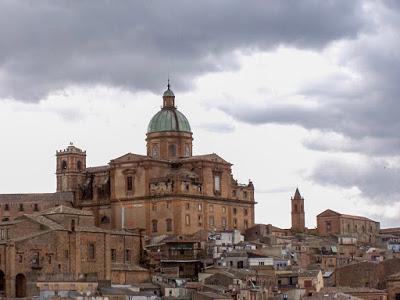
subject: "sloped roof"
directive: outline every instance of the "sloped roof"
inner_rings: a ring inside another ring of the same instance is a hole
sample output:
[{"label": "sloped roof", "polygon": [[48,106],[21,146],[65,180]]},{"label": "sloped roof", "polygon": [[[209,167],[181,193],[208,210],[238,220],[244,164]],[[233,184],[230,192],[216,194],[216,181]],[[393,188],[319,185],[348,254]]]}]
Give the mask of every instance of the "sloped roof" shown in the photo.
[{"label": "sloped roof", "polygon": [[54,193],[40,193],[18,194],[0,194],[0,203],[3,202],[13,203],[20,202],[74,202],[74,196],[73,192],[56,192]]},{"label": "sloped roof", "polygon": [[199,160],[216,162],[226,164],[231,164],[215,153],[210,153],[212,154],[196,155],[191,157],[183,158],[179,159],[182,161],[188,161]]},{"label": "sloped roof", "polygon": [[61,214],[69,214],[76,215],[91,216],[94,214],[90,211],[77,209],[69,207],[63,205],[59,205],[59,206],[49,208],[38,213],[32,214],[35,215],[42,215]]},{"label": "sloped roof", "polygon": [[317,215],[317,217],[320,217],[332,215],[336,215],[344,218],[361,220],[374,222],[377,223],[379,222],[373,220],[366,217],[353,215],[343,214],[340,213],[332,210],[330,209],[328,209]]},{"label": "sloped roof", "polygon": [[52,230],[60,230],[64,229],[64,227],[56,222],[42,215],[25,214],[24,217],[47,227]]},{"label": "sloped roof", "polygon": [[88,167],[87,166],[86,171],[90,173],[105,172],[109,170],[110,169],[109,165],[105,165],[103,166]]},{"label": "sloped roof", "polygon": [[146,159],[150,159],[146,156],[132,153],[128,153],[124,155],[117,158],[111,160],[111,163],[116,163],[132,161],[140,161]]},{"label": "sloped roof", "polygon": [[302,199],[301,195],[298,188],[297,187],[293,198],[294,199]]},{"label": "sloped roof", "polygon": [[299,273],[299,277],[317,277],[318,275],[321,271],[322,270],[305,270]]}]

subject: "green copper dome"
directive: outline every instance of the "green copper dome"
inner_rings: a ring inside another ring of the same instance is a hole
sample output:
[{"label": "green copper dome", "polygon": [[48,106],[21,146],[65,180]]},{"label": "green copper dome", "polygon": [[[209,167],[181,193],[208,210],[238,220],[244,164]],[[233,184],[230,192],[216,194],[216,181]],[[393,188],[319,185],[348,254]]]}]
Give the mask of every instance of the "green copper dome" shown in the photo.
[{"label": "green copper dome", "polygon": [[168,131],[172,131],[191,132],[191,128],[189,123],[186,117],[180,112],[175,108],[163,108],[158,113],[154,115],[149,124],[148,127],[147,133],[158,132]]}]

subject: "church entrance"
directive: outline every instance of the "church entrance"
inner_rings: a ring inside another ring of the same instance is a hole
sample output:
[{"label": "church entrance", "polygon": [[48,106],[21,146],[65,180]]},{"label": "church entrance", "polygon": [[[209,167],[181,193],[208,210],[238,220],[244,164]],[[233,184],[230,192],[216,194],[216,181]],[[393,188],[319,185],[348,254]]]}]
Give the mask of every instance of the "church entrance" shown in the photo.
[{"label": "church entrance", "polygon": [[5,297],[5,275],[3,271],[1,269],[0,272],[0,296],[1,298]]},{"label": "church entrance", "polygon": [[20,273],[16,276],[15,285],[15,290],[16,296],[17,298],[21,298],[26,297],[26,276]]}]

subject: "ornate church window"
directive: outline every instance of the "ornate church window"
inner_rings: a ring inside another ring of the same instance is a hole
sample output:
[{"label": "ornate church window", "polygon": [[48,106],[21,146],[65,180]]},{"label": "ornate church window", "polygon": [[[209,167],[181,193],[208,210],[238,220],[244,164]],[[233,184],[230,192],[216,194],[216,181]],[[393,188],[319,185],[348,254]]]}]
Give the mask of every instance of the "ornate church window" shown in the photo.
[{"label": "ornate church window", "polygon": [[153,145],[152,148],[151,152],[151,156],[154,158],[158,158],[159,156],[159,149],[158,145]]},{"label": "ornate church window", "polygon": [[221,175],[219,174],[214,174],[214,190],[216,193],[220,193],[221,191]]},{"label": "ornate church window", "polygon": [[131,176],[127,176],[126,179],[126,190],[128,191],[132,191],[133,189],[133,177]]},{"label": "ornate church window", "polygon": [[184,156],[186,157],[190,157],[190,153],[191,155],[190,150],[190,146],[187,144],[185,144],[184,152]]},{"label": "ornate church window", "polygon": [[169,157],[176,157],[177,155],[177,148],[175,144],[170,144],[168,147]]}]

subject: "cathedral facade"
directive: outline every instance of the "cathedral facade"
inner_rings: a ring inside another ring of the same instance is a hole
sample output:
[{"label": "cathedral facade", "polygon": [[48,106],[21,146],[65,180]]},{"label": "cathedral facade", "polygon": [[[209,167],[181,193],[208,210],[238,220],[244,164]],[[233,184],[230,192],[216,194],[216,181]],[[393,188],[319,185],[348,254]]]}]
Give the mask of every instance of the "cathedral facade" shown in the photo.
[{"label": "cathedral facade", "polygon": [[242,231],[254,225],[254,187],[251,181],[246,184],[240,184],[233,178],[231,164],[216,154],[193,155],[193,134],[189,121],[175,106],[175,96],[169,86],[163,95],[163,104],[161,110],[155,114],[149,123],[146,135],[147,151],[146,155],[129,153],[110,161],[106,166],[86,167],[86,153],[73,145],[56,153],[57,161],[57,193],[73,192],[75,196],[74,207],[92,210],[96,218],[97,225],[104,228],[127,229],[140,229],[150,236],[165,234],[192,234],[202,229],[213,230],[227,230],[238,229]]}]

